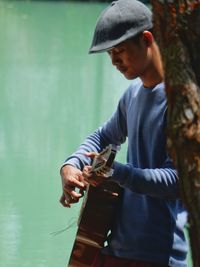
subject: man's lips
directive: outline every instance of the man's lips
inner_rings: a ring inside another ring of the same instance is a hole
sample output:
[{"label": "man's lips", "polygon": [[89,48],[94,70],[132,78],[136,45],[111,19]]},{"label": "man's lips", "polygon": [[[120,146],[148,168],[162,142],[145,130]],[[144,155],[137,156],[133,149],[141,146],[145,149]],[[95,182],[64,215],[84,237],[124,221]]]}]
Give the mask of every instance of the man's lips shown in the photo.
[{"label": "man's lips", "polygon": [[121,72],[126,72],[127,68],[120,66],[115,67]]}]

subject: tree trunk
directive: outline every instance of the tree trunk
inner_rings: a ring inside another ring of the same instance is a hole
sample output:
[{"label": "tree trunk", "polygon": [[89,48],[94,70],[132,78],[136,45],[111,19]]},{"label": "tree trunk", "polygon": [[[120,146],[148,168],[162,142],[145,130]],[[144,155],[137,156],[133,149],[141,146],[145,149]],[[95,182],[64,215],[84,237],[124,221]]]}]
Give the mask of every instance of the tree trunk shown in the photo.
[{"label": "tree trunk", "polygon": [[200,0],[152,0],[153,11],[154,15],[154,32],[161,51],[165,72],[165,81],[168,100],[168,145],[170,153],[173,158],[180,177],[180,193],[189,213],[189,233],[194,267],[200,267]]}]

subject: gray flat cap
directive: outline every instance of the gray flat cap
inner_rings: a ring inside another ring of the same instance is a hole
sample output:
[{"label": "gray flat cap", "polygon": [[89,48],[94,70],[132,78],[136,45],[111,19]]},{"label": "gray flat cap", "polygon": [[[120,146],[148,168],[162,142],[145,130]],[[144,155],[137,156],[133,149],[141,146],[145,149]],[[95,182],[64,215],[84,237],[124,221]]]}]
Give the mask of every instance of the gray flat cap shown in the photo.
[{"label": "gray flat cap", "polygon": [[93,38],[92,44],[90,48],[89,53],[103,52],[108,50],[124,41],[129,39],[135,36],[142,31],[151,29],[153,27],[152,18],[152,14],[150,10],[146,6],[140,2],[136,0],[119,0],[111,3],[101,14],[97,22]]}]

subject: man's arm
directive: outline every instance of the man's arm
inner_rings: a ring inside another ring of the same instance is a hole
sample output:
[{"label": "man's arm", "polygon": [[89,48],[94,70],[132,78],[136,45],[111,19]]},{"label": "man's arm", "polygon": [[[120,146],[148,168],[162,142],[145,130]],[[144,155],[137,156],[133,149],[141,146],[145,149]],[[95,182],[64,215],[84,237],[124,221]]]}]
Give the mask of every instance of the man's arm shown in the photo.
[{"label": "man's arm", "polygon": [[[61,204],[65,207],[70,207],[70,204],[74,203],[79,201],[83,194],[83,190],[84,190],[87,183],[83,177],[82,172],[83,168],[87,165],[91,165],[91,158],[86,155],[89,152],[99,152],[108,145],[111,144],[119,145],[125,141],[127,135],[126,122],[126,116],[124,98],[122,97],[119,103],[116,111],[110,119],[100,128],[99,128],[85,140],[83,144],[81,144],[77,151],[70,156],[64,163],[60,171],[62,182],[63,193],[60,199]],[[80,192],[77,192],[77,187]]]},{"label": "man's arm", "polygon": [[136,193],[143,194],[155,197],[164,198],[179,198],[178,185],[178,178],[177,171],[174,169],[171,158],[167,158],[162,167],[153,169],[146,169],[136,168],[130,164],[123,164],[116,162],[114,164],[114,173],[111,179],[117,182],[123,187],[129,188],[132,191]]}]

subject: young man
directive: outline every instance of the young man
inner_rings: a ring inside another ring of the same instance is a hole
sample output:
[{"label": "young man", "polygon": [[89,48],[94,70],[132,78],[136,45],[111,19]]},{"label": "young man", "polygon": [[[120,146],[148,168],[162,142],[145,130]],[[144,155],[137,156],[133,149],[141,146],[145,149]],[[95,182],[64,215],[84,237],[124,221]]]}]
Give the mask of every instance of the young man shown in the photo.
[{"label": "young man", "polygon": [[[84,189],[86,182],[83,177],[87,177],[87,182],[92,183],[98,178],[90,175],[91,163],[90,153],[86,157],[86,152],[98,152],[109,144],[121,145],[128,137],[127,165],[117,162],[113,164],[114,173],[109,179],[115,181],[124,188],[119,211],[108,241],[108,245],[97,258],[94,267],[129,267],[137,266],[156,267],[160,266],[181,267],[186,266],[187,247],[183,230],[186,220],[186,215],[178,193],[178,176],[166,149],[166,98],[163,80],[163,69],[159,50],[152,33],[152,15],[149,9],[139,1],[133,0],[119,0],[114,2],[101,14],[96,27],[90,53],[107,51],[114,66],[128,79],[135,79],[120,99],[116,112],[105,124],[88,137],[75,153],[66,160],[61,170],[63,194],[60,200],[63,206],[68,207],[73,203],[78,201],[82,194],[76,192],[74,188]],[[102,175],[97,180],[106,178]]]}]

